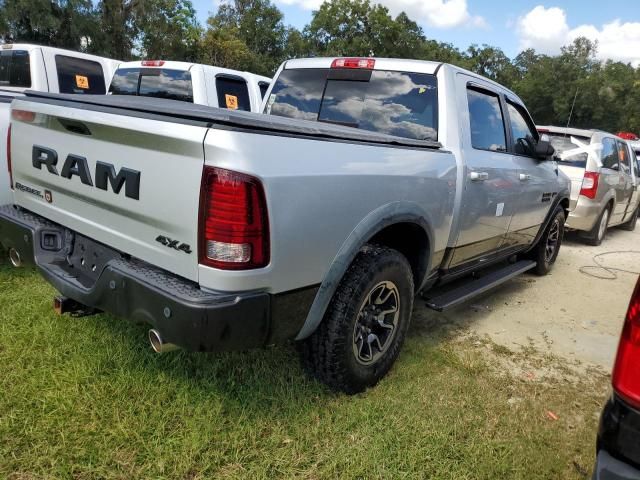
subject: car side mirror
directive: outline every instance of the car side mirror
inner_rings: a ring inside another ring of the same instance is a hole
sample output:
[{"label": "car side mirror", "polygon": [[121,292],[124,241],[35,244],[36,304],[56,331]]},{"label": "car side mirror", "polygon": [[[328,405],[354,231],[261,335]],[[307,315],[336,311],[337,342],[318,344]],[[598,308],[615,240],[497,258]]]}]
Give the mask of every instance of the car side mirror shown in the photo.
[{"label": "car side mirror", "polygon": [[553,147],[549,141],[539,140],[535,145],[534,151],[535,157],[541,160],[546,160],[554,155],[555,151],[554,147]]}]

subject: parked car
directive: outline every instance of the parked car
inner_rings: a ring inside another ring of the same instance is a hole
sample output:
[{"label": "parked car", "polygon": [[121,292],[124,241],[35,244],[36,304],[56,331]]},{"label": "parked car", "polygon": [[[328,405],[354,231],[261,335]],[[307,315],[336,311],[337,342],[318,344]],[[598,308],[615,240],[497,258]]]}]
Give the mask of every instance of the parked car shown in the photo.
[{"label": "parked car", "polygon": [[182,101],[215,107],[256,112],[260,111],[262,99],[271,82],[270,78],[249,73],[206,65],[182,62],[157,60],[146,60],[141,61],[122,63],[115,73],[108,92],[113,95],[130,95],[162,98]]},{"label": "parked car", "polygon": [[[10,121],[10,102],[27,89],[45,92],[83,94],[105,94],[110,80],[120,61],[87,54],[50,47],[25,44],[2,44],[0,48],[0,138],[3,143],[7,137],[7,131]],[[11,201],[7,168],[0,168],[0,205]],[[6,166],[6,144],[0,145],[0,163]]]},{"label": "parked car", "polygon": [[638,369],[640,362],[640,278],[631,299],[620,340],[612,377],[613,393],[607,402],[601,415],[597,441],[597,456],[593,476],[593,480],[627,480],[640,478],[640,376]]},{"label": "parked car", "polygon": [[614,135],[600,131],[547,126],[540,126],[537,131],[548,136],[556,151],[556,158],[560,169],[570,177],[572,182],[570,212],[567,221],[567,227],[581,232],[583,237],[590,245],[601,245],[608,227],[619,226],[628,230],[634,230],[637,217],[638,198],[635,194],[637,187],[637,172],[632,166],[631,154],[627,142]]},{"label": "parked car", "polygon": [[[378,383],[396,360],[408,329],[415,292],[426,291],[428,306],[442,312],[523,272],[548,273],[558,256],[569,202],[570,180],[556,168],[550,144],[541,140],[523,103],[513,92],[479,75],[439,62],[379,59],[315,59],[287,61],[280,69],[269,96],[268,115],[218,109],[155,98],[110,96],[92,98],[32,93],[12,104],[11,162],[15,189],[13,205],[0,207],[0,237],[14,265],[33,264],[61,294],[56,303],[59,312],[96,309],[150,324],[149,339],[157,352],[179,347],[199,351],[246,349],[295,339],[300,341],[304,364],[314,375],[335,390],[354,393]],[[447,282],[464,277],[468,280],[452,288]]]}]

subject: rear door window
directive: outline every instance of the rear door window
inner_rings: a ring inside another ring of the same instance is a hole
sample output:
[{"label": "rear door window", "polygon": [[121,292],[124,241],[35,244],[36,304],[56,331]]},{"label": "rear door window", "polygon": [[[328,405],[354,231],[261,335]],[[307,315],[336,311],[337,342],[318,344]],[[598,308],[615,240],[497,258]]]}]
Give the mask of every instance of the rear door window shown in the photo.
[{"label": "rear door window", "polygon": [[470,124],[471,140],[473,148],[499,152],[507,152],[504,120],[499,98],[496,94],[482,90],[469,87],[467,92]]},{"label": "rear door window", "polygon": [[232,110],[236,110],[251,111],[251,107],[249,94],[247,84],[245,80],[239,78],[223,76],[216,76],[216,86],[218,101],[218,106],[221,108],[226,108]]},{"label": "rear door window", "polygon": [[104,73],[101,64],[95,61],[62,55],[56,55],[55,59],[59,89],[59,93],[86,94],[91,94],[104,95],[106,91]]},{"label": "rear door window", "polygon": [[551,143],[555,150],[554,159],[564,165],[582,168],[586,168],[588,158],[588,154],[584,147],[590,145],[591,138],[581,136],[547,133]]},{"label": "rear door window", "polygon": [[602,164],[604,168],[618,170],[619,168],[618,152],[616,142],[613,138],[604,138],[602,141],[603,148],[602,151]]},{"label": "rear door window", "polygon": [[123,68],[117,70],[111,83],[109,93],[116,95],[134,95],[168,99],[188,102],[193,103],[193,89],[190,71],[169,69],[153,68]]},{"label": "rear door window", "polygon": [[31,85],[30,62],[30,57],[28,52],[23,50],[2,50],[0,53],[0,87],[20,87],[29,88]]},{"label": "rear door window", "polygon": [[266,113],[288,117],[333,123],[385,134],[423,140],[437,140],[437,81],[435,76],[427,74],[376,70],[348,72],[341,70],[317,69],[284,70],[278,78],[267,102]]},{"label": "rear door window", "polygon": [[618,157],[621,170],[625,173],[631,174],[630,167],[631,169],[630,163],[629,152],[627,146],[624,142],[620,141],[616,141],[618,149]]}]

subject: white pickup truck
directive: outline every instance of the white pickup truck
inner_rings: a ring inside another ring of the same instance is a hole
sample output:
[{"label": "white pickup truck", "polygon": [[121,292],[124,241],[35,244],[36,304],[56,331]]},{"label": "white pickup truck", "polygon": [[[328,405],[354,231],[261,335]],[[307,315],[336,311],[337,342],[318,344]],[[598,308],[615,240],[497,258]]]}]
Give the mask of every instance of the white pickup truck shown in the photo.
[{"label": "white pickup truck", "polygon": [[[3,44],[0,48],[0,143],[4,144],[0,150],[0,164],[6,165],[6,149],[4,145],[9,124],[10,104],[14,97],[19,96],[27,89],[38,91],[56,93],[91,94],[106,94],[112,75],[121,61],[52,47],[24,44]],[[10,202],[8,171],[3,167],[0,171],[0,204]]]},{"label": "white pickup truck", "polygon": [[158,60],[145,60],[121,64],[115,73],[109,89],[109,95],[130,95],[163,98],[228,109],[259,112],[263,97],[270,85],[272,79],[251,73],[206,65],[183,62]]},{"label": "white pickup truck", "polygon": [[149,340],[157,352],[179,347],[200,352],[260,347],[294,339],[300,343],[304,363],[312,374],[334,389],[350,393],[362,391],[384,376],[399,354],[409,324],[415,292],[423,292],[431,309],[445,310],[525,271],[547,274],[559,254],[571,184],[552,159],[553,148],[540,138],[524,105],[514,93],[483,77],[450,65],[424,61],[337,58],[286,61],[267,94],[267,115],[205,107],[176,101],[116,96],[92,97],[30,93],[12,103],[11,167],[14,190],[13,203],[0,208],[0,239],[15,266],[32,263],[62,295],[55,302],[58,312],[101,310],[150,325]]}]

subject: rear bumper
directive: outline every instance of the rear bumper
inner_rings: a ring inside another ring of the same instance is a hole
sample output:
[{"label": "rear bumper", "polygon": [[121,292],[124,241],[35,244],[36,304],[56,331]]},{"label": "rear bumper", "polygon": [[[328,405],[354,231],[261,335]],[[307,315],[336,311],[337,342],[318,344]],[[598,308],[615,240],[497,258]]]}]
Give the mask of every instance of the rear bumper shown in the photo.
[{"label": "rear bumper", "polygon": [[598,453],[593,473],[592,480],[636,480],[640,478],[640,471],[632,466],[618,460],[602,449]]},{"label": "rear bumper", "polygon": [[640,412],[630,407],[614,394],[608,401],[603,410],[600,421],[597,444],[597,456],[593,479],[602,480],[617,480],[636,479],[640,478]]},{"label": "rear bumper", "polygon": [[10,206],[2,206],[0,210],[0,241],[6,248],[18,251],[23,264],[36,265],[43,277],[63,295],[85,305],[137,322],[150,324],[161,333],[163,340],[189,350],[202,351],[240,350],[259,347],[294,337],[303,324],[309,306],[315,296],[316,288],[305,289],[287,294],[272,295],[265,292],[219,292],[200,289],[198,285],[116,251],[29,212]]},{"label": "rear bumper", "polygon": [[593,202],[581,197],[577,202],[574,209],[570,211],[567,221],[567,227],[572,229],[584,231],[590,231],[594,226],[603,208],[603,206],[598,203]]}]

